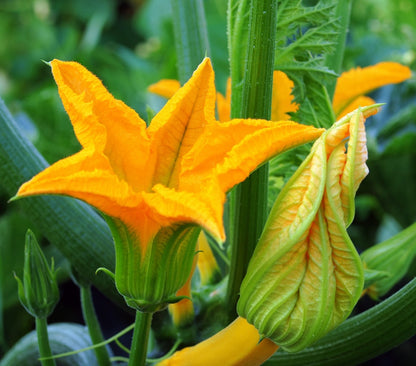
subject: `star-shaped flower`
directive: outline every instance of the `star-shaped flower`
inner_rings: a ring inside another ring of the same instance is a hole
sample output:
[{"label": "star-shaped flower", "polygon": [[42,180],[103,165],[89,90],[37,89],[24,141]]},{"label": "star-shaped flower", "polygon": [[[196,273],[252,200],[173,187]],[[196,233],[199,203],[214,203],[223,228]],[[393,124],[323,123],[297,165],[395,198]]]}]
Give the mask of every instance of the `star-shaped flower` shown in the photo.
[{"label": "star-shaped flower", "polygon": [[[100,80],[78,63],[53,60],[50,64],[65,108],[69,115],[76,135],[82,146],[82,151],[55,163],[20,187],[17,197],[42,194],[63,194],[83,200],[103,212],[108,218],[116,243],[116,283],[119,290],[125,297],[140,303],[163,303],[183,285],[191,270],[197,234],[191,234],[189,227],[201,226],[219,240],[224,240],[223,209],[227,191],[236,184],[244,180],[257,166],[280,152],[317,138],[323,130],[288,121],[274,122],[262,120],[237,119],[221,123],[215,120],[215,96],[214,75],[209,58],[205,59],[188,82],[176,93],[153,119],[148,127],[136,112],[114,97],[105,89]],[[175,282],[168,286],[162,281],[159,294],[155,278],[162,277],[167,280],[174,272],[186,273],[169,280]],[[166,259],[171,250],[175,250],[175,256]],[[141,281],[130,278],[141,275]],[[148,275],[148,284],[142,277]],[[150,268],[144,263],[152,263]]]}]

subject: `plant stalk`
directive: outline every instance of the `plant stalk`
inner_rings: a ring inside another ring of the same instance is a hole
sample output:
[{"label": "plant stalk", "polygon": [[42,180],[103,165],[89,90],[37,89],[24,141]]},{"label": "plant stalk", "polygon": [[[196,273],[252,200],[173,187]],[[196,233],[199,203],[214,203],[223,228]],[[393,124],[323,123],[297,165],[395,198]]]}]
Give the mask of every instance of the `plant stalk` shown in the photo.
[{"label": "plant stalk", "polygon": [[48,335],[46,318],[35,317],[36,325],[37,338],[38,342],[40,358],[47,358],[40,361],[43,366],[56,366],[55,360],[49,358],[53,356],[52,355]]},{"label": "plant stalk", "polygon": [[[104,339],[95,311],[93,303],[91,290],[91,286],[81,286],[80,288],[81,304],[84,320],[88,328],[91,340],[93,345],[98,344],[104,341]],[[93,348],[99,365],[102,366],[110,366],[111,364],[109,355],[106,346],[99,347]]]},{"label": "plant stalk", "polygon": [[148,344],[149,337],[153,313],[147,313],[136,311],[136,317],[135,324],[132,341],[128,366],[144,366],[146,363],[146,359]]},{"label": "plant stalk", "polygon": [[[231,12],[231,7],[242,6],[241,14],[249,12],[249,20],[243,16],[236,16],[234,24],[229,24],[229,33],[237,32],[229,35],[231,66],[232,92],[231,111],[232,118],[253,118],[270,119],[273,78],[277,5],[277,0],[243,1],[239,4],[231,0],[229,4],[229,17]],[[231,206],[234,210],[231,216],[233,221],[232,248],[230,274],[227,291],[227,307],[230,318],[235,317],[239,291],[241,283],[245,275],[248,264],[264,226],[267,217],[268,165],[265,164],[250,175],[248,179],[234,189]],[[247,44],[242,44],[243,39],[247,39]],[[248,26],[244,23],[248,21]]]}]

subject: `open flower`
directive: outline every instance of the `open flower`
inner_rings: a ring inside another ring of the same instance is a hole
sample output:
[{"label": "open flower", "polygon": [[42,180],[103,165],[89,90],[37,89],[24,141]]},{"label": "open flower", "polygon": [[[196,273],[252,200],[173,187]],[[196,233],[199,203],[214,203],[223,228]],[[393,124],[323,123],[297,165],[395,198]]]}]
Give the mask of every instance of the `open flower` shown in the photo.
[{"label": "open flower", "polygon": [[54,60],[50,63],[64,106],[70,117],[76,135],[82,146],[82,151],[55,163],[21,186],[17,194],[19,197],[42,194],[62,194],[84,200],[105,214],[115,240],[116,256],[115,280],[117,288],[130,306],[143,311],[155,311],[179,299],[174,295],[187,279],[191,271],[200,225],[218,240],[224,240],[223,207],[227,191],[245,178],[260,164],[278,153],[318,137],[322,130],[288,121],[276,122],[238,119],[220,123],[215,120],[215,96],[214,75],[209,58],[205,59],[190,79],[152,120],[149,126],[131,109],[108,92],[99,79],[78,63]]},{"label": "open flower", "polygon": [[[407,67],[395,62],[381,62],[375,65],[362,68],[359,67],[342,73],[338,79],[333,99],[333,108],[337,119],[341,118],[359,107],[370,106],[376,102],[365,95],[378,88],[393,83],[399,83],[411,77],[411,70]],[[293,101],[294,97],[291,95],[294,85],[293,81],[289,79],[285,73],[275,70],[273,76],[272,113],[272,120],[289,120],[291,116],[287,113],[298,111],[298,105]],[[180,86],[179,82],[169,79],[164,79],[150,86],[148,91],[169,98],[178,90]],[[227,83],[225,98],[221,93],[217,93],[217,104],[219,119],[223,121],[228,120],[230,116],[231,90],[231,84],[229,79]]]},{"label": "open flower", "polygon": [[[238,304],[238,314],[256,327],[260,333],[288,351],[298,351],[308,346],[342,322],[350,313],[361,295],[364,280],[362,263],[346,230],[353,220],[355,210],[354,199],[359,185],[368,172],[366,164],[367,154],[363,112],[356,110],[338,121],[315,142],[310,153],[279,194],[251,260],[240,290],[240,298]],[[363,109],[367,116],[378,109],[372,106]]]}]

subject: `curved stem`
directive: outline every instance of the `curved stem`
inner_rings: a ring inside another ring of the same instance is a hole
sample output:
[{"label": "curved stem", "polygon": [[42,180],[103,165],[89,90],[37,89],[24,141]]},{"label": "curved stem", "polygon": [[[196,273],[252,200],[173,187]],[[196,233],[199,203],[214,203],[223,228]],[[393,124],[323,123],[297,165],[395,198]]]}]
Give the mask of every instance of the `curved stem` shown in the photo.
[{"label": "curved stem", "polygon": [[131,347],[130,353],[130,357],[129,361],[128,366],[141,366],[145,365],[148,345],[148,341],[150,332],[151,322],[153,313],[147,313],[136,311],[136,318],[135,325]]},{"label": "curved stem", "polygon": [[50,347],[47,329],[47,323],[46,318],[42,318],[36,317],[36,328],[38,344],[39,348],[40,358],[47,358],[40,361],[43,366],[56,366],[55,359],[49,359],[52,355],[51,349]]},{"label": "curved stem", "polygon": [[[98,344],[104,341],[100,326],[94,308],[90,286],[80,286],[81,304],[84,320],[88,328],[92,343],[94,345]],[[106,346],[101,347],[93,348],[99,365],[102,366],[110,366],[111,364],[108,352]]]}]

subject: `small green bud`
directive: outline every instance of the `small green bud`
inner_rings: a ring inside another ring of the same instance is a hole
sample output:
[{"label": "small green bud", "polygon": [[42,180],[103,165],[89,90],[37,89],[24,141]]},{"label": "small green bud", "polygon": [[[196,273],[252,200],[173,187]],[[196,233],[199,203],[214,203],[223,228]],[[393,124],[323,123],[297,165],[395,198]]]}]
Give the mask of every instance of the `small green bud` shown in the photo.
[{"label": "small green bud", "polygon": [[367,292],[371,298],[377,299],[381,296],[385,295],[408,271],[410,265],[416,256],[416,223],[415,223],[391,238],[368,249],[361,254],[362,261],[366,270],[376,271],[384,273],[385,275],[371,282],[367,288]]},{"label": "small green bud", "polygon": [[56,272],[54,268],[53,258],[50,268],[43,253],[32,231],[28,230],[26,234],[25,243],[23,282],[15,275],[18,285],[18,293],[19,299],[24,308],[34,317],[45,318],[51,314],[59,300],[59,291],[56,279]]}]

